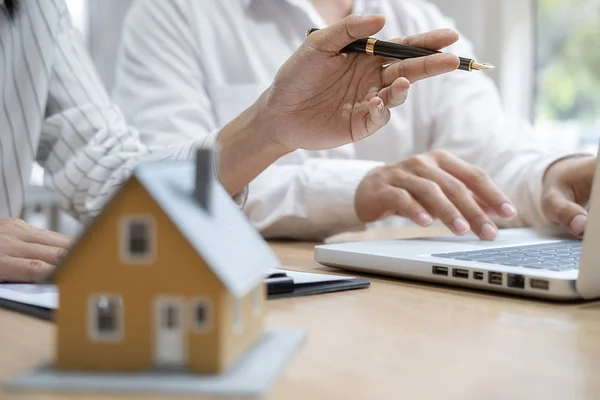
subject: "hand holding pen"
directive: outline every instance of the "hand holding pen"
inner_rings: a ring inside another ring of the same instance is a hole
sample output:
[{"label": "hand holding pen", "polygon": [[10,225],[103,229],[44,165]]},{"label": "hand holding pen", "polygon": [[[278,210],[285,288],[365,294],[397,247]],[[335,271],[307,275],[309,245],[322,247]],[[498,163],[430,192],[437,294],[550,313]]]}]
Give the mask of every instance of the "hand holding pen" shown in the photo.
[{"label": "hand holding pen", "polygon": [[[456,55],[445,53],[404,61],[390,60],[383,57],[350,57],[339,52],[358,38],[370,37],[380,31],[385,23],[385,17],[379,15],[367,16],[350,15],[341,21],[309,35],[291,58],[282,66],[265,97],[268,101],[266,108],[270,114],[267,119],[272,124],[281,124],[282,128],[273,140],[291,151],[300,148],[310,150],[336,147],[361,140],[373,134],[389,122],[391,109],[400,106],[406,101],[410,85],[417,81],[456,70],[461,62]],[[404,38],[407,44],[418,46],[429,45],[431,49],[438,50],[451,45],[458,39],[458,34],[450,30],[440,30]]]},{"label": "hand holding pen", "polygon": [[[406,39],[402,39],[402,43],[390,41],[385,41],[370,37],[358,39],[345,47],[339,52],[344,53],[354,52],[361,53],[373,56],[379,56],[402,60],[418,58],[429,56],[442,53],[434,49],[412,46],[408,44]],[[469,71],[478,70],[486,70],[496,68],[492,65],[487,63],[481,63],[469,58],[459,57],[460,61],[459,70]],[[312,33],[318,30],[317,28],[309,28],[306,33],[307,38]]]}]

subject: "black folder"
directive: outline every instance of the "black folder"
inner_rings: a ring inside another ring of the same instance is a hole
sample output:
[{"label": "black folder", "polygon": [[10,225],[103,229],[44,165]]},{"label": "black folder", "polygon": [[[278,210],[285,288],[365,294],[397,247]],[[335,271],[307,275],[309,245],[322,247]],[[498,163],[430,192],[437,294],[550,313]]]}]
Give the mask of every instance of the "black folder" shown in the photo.
[{"label": "black folder", "polygon": [[322,280],[315,282],[296,282],[293,277],[294,271],[285,271],[281,270],[268,276],[265,281],[267,284],[268,300],[275,299],[314,295],[349,290],[366,288],[370,286],[370,281],[351,277],[324,275]]}]

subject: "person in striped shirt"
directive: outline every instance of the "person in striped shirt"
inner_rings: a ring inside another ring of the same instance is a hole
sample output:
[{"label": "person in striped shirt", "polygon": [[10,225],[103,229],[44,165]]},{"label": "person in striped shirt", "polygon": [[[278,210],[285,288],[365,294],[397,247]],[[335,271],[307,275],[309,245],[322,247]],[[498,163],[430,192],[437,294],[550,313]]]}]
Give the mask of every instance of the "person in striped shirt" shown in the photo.
[{"label": "person in striped shirt", "polygon": [[[138,163],[191,158],[195,148],[215,145],[219,150],[218,176],[224,188],[233,196],[243,193],[247,184],[270,164],[282,156],[299,148],[314,149],[331,148],[368,137],[388,122],[391,108],[401,105],[406,99],[409,81],[448,72],[458,67],[458,57],[451,55],[436,55],[419,62],[389,64],[382,58],[339,54],[339,50],[357,38],[375,34],[386,23],[382,16],[351,16],[336,24],[313,34],[282,67],[271,85],[253,104],[227,125],[202,138],[151,150],[141,143],[139,133],[127,125],[119,109],[112,104],[72,26],[64,0],[0,0],[0,210],[0,281],[23,282],[38,281],[49,273],[65,253],[71,242],[69,237],[35,228],[18,219],[23,205],[26,185],[35,161],[45,169],[45,178],[58,195],[64,208],[84,222],[95,216],[110,196],[129,175]],[[443,46],[455,41],[456,33],[442,30],[411,38],[415,43],[436,42]]]}]

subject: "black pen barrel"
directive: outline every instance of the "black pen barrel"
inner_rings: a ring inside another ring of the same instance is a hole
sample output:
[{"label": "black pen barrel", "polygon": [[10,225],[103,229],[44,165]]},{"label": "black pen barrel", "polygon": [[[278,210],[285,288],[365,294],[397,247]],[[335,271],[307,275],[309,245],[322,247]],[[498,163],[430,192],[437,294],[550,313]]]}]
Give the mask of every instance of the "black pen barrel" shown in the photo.
[{"label": "black pen barrel", "polygon": [[400,44],[396,43],[377,40],[374,45],[374,54],[380,56],[402,59],[421,57],[432,55],[440,52],[437,51],[428,50]]},{"label": "black pen barrel", "polygon": [[[402,60],[428,56],[442,52],[432,50],[419,48],[391,42],[367,38],[363,38],[355,41],[345,47],[340,51],[343,53],[355,52],[391,58]],[[459,70],[472,71],[473,60],[468,58],[460,57],[460,63]],[[318,29],[312,28],[307,31],[307,36]],[[371,45],[371,49],[372,53],[369,53],[369,40],[372,40]]]},{"label": "black pen barrel", "polygon": [[470,71],[472,70],[473,60],[468,58],[460,57],[460,63],[459,70]]}]

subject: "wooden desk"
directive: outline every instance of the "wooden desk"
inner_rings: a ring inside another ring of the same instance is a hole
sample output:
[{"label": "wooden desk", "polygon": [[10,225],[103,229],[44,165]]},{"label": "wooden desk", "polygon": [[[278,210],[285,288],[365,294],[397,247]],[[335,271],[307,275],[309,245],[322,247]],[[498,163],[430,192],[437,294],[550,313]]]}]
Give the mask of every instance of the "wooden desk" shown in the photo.
[{"label": "wooden desk", "polygon": [[[372,278],[371,289],[269,302],[267,324],[273,328],[302,328],[309,336],[303,348],[295,357],[269,393],[268,399],[426,399],[430,398],[459,399],[600,399],[600,303],[590,303],[565,305],[513,298],[390,279]],[[51,360],[53,327],[48,323],[0,310],[0,381]],[[311,243],[273,243],[285,267],[309,271],[333,271],[314,263]],[[0,399],[62,399],[66,396],[4,392],[0,388]],[[110,397],[72,395],[68,399],[105,399]],[[397,233],[407,237],[424,232],[409,230]]]}]

